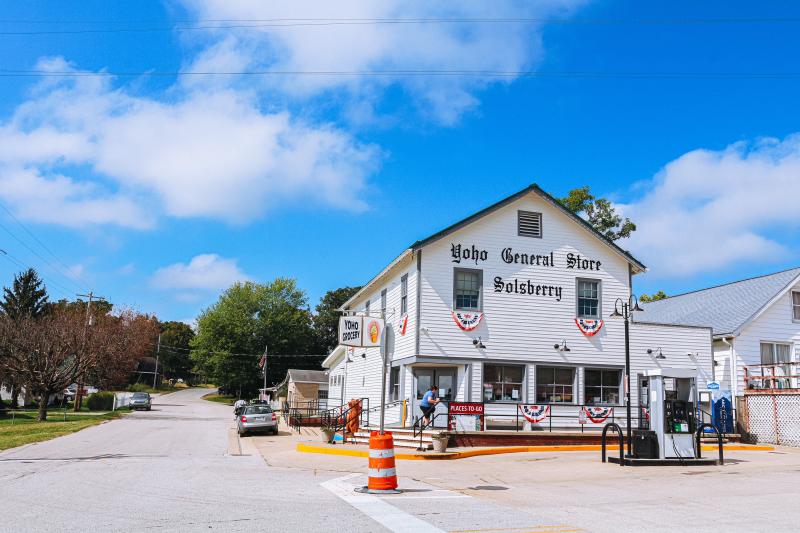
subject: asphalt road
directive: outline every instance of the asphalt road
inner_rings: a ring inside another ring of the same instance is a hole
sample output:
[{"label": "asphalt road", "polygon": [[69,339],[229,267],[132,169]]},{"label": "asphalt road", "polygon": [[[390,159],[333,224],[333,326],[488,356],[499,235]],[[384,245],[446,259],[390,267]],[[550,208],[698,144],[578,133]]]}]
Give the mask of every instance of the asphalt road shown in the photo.
[{"label": "asphalt road", "polygon": [[232,419],[231,408],[199,399],[209,391],[196,389],[177,392],[155,400],[152,411],[133,413],[123,419],[102,424],[65,437],[0,453],[0,504],[2,508],[1,531],[252,531],[325,531],[334,522],[348,531],[375,531],[382,528],[362,513],[342,512],[343,501],[319,484],[333,476],[317,477],[313,471],[273,469],[267,466],[260,455],[238,456],[228,454],[228,432]]}]

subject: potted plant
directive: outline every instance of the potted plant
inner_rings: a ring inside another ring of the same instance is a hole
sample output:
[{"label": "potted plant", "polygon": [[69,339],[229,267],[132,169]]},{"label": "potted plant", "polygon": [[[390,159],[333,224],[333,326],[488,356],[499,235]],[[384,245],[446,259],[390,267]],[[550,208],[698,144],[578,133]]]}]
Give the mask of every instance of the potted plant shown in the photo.
[{"label": "potted plant", "polygon": [[325,422],[321,427],[322,434],[324,439],[324,442],[328,443],[332,443],[334,436],[336,432],[336,428],[328,422]]},{"label": "potted plant", "polygon": [[446,451],[449,437],[446,433],[442,432],[432,436],[433,447],[433,451],[439,453],[443,453]]}]

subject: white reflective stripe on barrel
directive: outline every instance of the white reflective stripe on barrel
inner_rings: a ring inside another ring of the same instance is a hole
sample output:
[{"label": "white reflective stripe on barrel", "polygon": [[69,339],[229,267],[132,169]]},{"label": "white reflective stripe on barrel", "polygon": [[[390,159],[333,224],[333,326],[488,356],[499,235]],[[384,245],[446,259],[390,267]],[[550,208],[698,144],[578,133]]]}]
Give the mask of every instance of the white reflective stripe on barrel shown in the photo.
[{"label": "white reflective stripe on barrel", "polygon": [[369,449],[369,458],[385,458],[394,457],[394,449]]},{"label": "white reflective stripe on barrel", "polygon": [[375,469],[369,468],[369,477],[374,478],[389,477],[396,476],[396,468],[379,469]]}]

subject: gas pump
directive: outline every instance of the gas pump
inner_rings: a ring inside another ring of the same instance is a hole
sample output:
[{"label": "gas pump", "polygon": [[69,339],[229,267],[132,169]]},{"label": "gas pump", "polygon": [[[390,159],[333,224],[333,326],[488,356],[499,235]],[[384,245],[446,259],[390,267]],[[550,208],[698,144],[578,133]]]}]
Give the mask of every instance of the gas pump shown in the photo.
[{"label": "gas pump", "polygon": [[696,420],[695,415],[698,403],[697,372],[693,369],[679,369],[661,368],[646,371],[639,376],[640,422],[641,429],[634,431],[633,442],[633,456],[642,459],[694,459],[698,456],[695,447]]}]

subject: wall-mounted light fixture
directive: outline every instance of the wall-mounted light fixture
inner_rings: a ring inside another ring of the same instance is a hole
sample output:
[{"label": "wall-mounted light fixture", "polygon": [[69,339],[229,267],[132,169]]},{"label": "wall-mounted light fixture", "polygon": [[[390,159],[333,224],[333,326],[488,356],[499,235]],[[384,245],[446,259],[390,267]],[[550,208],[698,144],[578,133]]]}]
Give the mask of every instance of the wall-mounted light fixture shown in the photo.
[{"label": "wall-mounted light fixture", "polygon": [[569,352],[571,351],[567,344],[566,340],[562,340],[561,344],[556,343],[555,345],[554,343],[554,349],[561,352]]},{"label": "wall-mounted light fixture", "polygon": [[662,354],[662,349],[663,348],[659,347],[654,350],[652,349],[647,349],[647,354],[649,355],[656,354],[654,358],[657,359],[662,360],[666,359],[666,356]]},{"label": "wall-mounted light fixture", "polygon": [[361,355],[362,358],[365,359],[366,359],[367,355],[366,352],[363,352]]},{"label": "wall-mounted light fixture", "polygon": [[485,349],[486,347],[482,342],[481,337],[476,338],[478,339],[473,339],[473,341],[472,342],[475,347],[479,349]]}]

